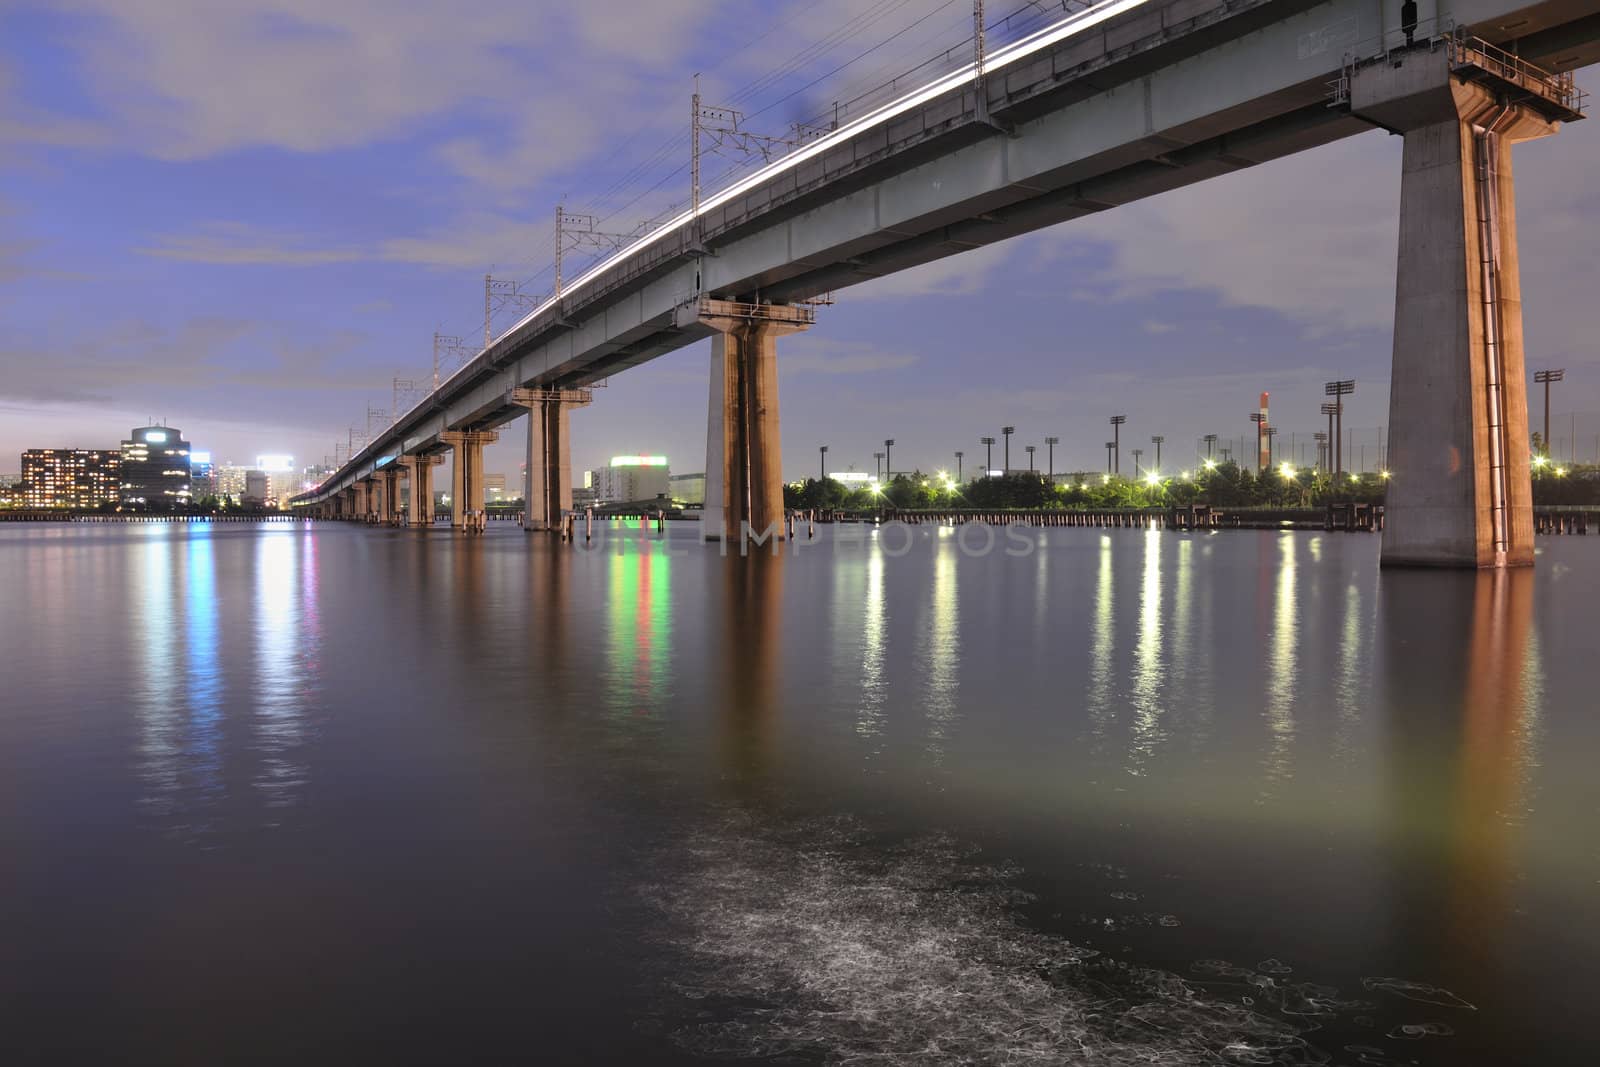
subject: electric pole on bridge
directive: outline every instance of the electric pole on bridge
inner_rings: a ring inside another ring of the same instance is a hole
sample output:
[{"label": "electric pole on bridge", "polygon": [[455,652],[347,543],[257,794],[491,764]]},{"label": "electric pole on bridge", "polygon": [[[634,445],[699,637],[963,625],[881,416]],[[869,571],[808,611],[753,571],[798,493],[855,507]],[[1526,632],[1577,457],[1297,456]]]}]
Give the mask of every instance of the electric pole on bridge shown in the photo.
[{"label": "electric pole on bridge", "polygon": [[488,348],[493,341],[492,320],[496,306],[494,298],[499,297],[499,308],[509,304],[523,310],[531,310],[537,306],[538,300],[536,296],[522,291],[520,283],[505,279],[497,279],[486,273],[484,277],[484,349]]},{"label": "electric pole on bridge", "polygon": [[433,391],[437,392],[441,382],[440,368],[442,354],[465,357],[472,354],[462,338],[434,331],[433,340]]}]

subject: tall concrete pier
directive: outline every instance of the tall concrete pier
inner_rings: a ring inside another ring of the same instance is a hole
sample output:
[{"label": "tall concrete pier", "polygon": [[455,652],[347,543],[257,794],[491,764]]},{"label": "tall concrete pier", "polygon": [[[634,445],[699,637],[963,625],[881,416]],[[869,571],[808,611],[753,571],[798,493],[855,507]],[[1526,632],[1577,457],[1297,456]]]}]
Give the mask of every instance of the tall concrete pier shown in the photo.
[{"label": "tall concrete pier", "polygon": [[810,307],[703,299],[698,302],[698,322],[714,329],[710,366],[705,497],[702,532],[706,540],[738,538],[746,528],[759,538],[784,536],[776,347],[778,337],[804,330],[816,320]]},{"label": "tall concrete pier", "polygon": [[460,529],[466,525],[467,515],[483,511],[485,494],[484,488],[483,447],[498,440],[498,433],[494,431],[447,431],[438,435],[441,442],[450,446],[453,451],[451,507],[451,526]]},{"label": "tall concrete pier", "polygon": [[1512,156],[1512,145],[1558,131],[1562,119],[1578,118],[1542,80],[1548,76],[1508,56],[1483,52],[1480,42],[1445,38],[1414,49],[1399,50],[1352,70],[1349,83],[1351,112],[1404,137],[1388,456],[1392,470],[1382,550],[1384,566],[1494,567],[1531,565],[1533,558],[1531,482]]},{"label": "tall concrete pier", "polygon": [[570,449],[569,414],[571,409],[588,405],[593,398],[589,389],[545,389],[519,388],[511,392],[511,402],[528,410],[527,447],[524,474],[524,529],[531,531],[554,531],[560,528],[562,518],[573,507]]}]

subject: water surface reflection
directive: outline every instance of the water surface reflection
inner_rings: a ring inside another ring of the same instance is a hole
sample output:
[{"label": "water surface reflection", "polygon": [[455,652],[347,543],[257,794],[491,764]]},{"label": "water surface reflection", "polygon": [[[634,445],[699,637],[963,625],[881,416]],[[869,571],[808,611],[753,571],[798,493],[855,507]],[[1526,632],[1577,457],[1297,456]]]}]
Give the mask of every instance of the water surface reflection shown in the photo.
[{"label": "water surface reflection", "polygon": [[[1591,546],[1553,539],[1537,570],[1497,576],[1378,573],[1375,538],[1277,533],[1046,530],[1030,555],[966,553],[952,530],[842,543],[827,528],[795,554],[724,558],[714,546],[629,534],[587,550],[499,528],[480,538],[344,527],[0,531],[0,582],[26,602],[6,622],[0,726],[7,878],[0,886],[4,1033],[23,1036],[24,1062],[236,1062],[242,1058],[413,1061],[691,1062],[703,1054],[757,1062],[1038,1062],[1471,1064],[1588,1062],[1600,1052],[1585,1026],[1586,991],[1600,984],[1592,755],[1598,750],[1586,591],[1600,574]],[[209,1006],[180,1019],[171,1002]]]}]

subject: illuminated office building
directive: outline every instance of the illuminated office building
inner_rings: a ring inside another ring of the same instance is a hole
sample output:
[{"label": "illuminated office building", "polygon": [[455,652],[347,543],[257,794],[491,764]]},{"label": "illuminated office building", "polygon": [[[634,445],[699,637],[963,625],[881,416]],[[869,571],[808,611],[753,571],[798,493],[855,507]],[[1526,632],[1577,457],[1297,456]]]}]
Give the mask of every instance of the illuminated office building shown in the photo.
[{"label": "illuminated office building", "polygon": [[187,504],[192,496],[190,450],[179,429],[162,426],[150,426],[133,429],[130,439],[121,442],[119,499],[125,504],[160,505]]},{"label": "illuminated office building", "polygon": [[40,508],[64,507],[89,508],[119,500],[119,453],[111,450],[61,449],[33,449],[23,452],[20,503],[27,507]]},{"label": "illuminated office building", "polygon": [[670,473],[667,457],[654,455],[613,456],[610,466],[590,473],[592,486],[600,503],[626,503],[652,501],[670,493]]}]

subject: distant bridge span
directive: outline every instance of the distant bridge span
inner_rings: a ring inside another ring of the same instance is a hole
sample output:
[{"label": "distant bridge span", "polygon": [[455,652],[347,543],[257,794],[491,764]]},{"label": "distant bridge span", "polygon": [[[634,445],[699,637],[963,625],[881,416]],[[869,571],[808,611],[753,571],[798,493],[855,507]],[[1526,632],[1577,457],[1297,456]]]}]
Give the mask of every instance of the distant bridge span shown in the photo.
[{"label": "distant bridge span", "polygon": [[[1406,423],[1450,442],[1451,452],[1392,439],[1397,474],[1385,543],[1385,562],[1483,566],[1531,561],[1531,502],[1526,479],[1527,439],[1509,145],[1580,117],[1581,103],[1560,73],[1600,60],[1600,5],[1591,0],[1422,0],[1417,49],[1404,50],[1400,0],[1105,0],[1092,8],[990,55],[981,84],[970,67],[886,105],[751,175],[595,266],[504,333],[298,504],[328,515],[395,513],[401,470],[430,517],[432,457],[456,449],[454,521],[481,508],[481,449],[504,423],[530,413],[526,495],[529,528],[552,528],[571,502],[566,413],[595,381],[707,337],[714,337],[707,470],[707,536],[769,526],[780,510],[775,338],[814,322],[808,298],[1380,127],[1406,135],[1395,390],[1411,397]],[[1450,337],[1412,369],[1399,364],[1405,322],[1423,309]],[[1520,60],[1427,41],[1441,28],[1516,52]],[[1437,165],[1456,177],[1427,187],[1411,173]],[[1431,279],[1407,295],[1408,264]],[[1487,275],[1473,264],[1487,248],[1496,261]],[[1499,119],[1482,112],[1488,103],[1508,108]]]}]

